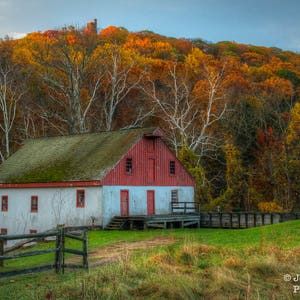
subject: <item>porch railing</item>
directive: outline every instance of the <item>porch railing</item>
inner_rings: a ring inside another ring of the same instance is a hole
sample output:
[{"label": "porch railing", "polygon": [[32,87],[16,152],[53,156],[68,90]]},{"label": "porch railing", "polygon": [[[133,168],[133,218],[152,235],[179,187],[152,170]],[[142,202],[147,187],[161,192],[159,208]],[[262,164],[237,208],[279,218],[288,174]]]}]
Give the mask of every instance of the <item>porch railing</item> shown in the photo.
[{"label": "porch railing", "polygon": [[171,202],[171,213],[174,214],[192,214],[190,213],[196,214],[194,213],[200,214],[200,203],[194,202]]}]

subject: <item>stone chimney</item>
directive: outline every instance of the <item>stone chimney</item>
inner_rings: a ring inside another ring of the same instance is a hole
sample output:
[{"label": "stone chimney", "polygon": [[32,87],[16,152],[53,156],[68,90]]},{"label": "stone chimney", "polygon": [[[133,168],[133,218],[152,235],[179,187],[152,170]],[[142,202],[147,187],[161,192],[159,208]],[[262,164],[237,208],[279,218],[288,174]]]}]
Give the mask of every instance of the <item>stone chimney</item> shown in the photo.
[{"label": "stone chimney", "polygon": [[87,23],[86,32],[91,33],[97,34],[97,19],[93,19],[95,20]]}]

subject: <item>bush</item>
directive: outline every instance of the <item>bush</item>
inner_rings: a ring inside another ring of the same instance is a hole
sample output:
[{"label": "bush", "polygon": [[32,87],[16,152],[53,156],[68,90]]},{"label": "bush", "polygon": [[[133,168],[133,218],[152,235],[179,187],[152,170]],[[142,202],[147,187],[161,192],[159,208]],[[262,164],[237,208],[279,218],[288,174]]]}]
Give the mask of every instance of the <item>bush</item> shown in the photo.
[{"label": "bush", "polygon": [[271,201],[267,202],[260,202],[258,203],[258,207],[259,211],[264,212],[281,212],[283,211],[283,207],[279,205],[279,204],[274,201]]}]

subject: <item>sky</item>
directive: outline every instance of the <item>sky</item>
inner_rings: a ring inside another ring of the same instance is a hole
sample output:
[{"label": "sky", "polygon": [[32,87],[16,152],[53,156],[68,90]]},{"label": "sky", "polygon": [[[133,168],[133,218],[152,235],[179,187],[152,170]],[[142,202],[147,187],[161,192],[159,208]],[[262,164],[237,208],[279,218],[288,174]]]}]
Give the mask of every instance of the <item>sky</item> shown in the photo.
[{"label": "sky", "polygon": [[209,42],[228,41],[235,41],[239,43],[280,48],[284,50],[291,50],[300,53],[300,0],[79,0],[0,0],[0,38],[6,35],[19,37],[26,33],[51,29],[58,29],[66,25],[85,26],[87,22],[97,18],[99,30],[111,25],[124,27],[131,31],[150,30],[165,36],[192,38],[200,38]]}]

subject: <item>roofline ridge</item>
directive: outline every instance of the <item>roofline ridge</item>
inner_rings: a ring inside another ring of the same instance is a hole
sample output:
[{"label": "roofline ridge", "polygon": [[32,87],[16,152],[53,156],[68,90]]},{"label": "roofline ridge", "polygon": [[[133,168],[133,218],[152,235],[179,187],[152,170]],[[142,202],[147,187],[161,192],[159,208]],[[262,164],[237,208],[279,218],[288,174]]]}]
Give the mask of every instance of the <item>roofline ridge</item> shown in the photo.
[{"label": "roofline ridge", "polygon": [[36,137],[32,137],[24,140],[23,143],[25,143],[32,140],[45,139],[56,138],[60,138],[64,137],[65,138],[78,136],[89,135],[106,134],[120,132],[128,131],[139,130],[153,129],[153,131],[161,127],[155,126],[150,126],[148,127],[140,127],[128,128],[120,129],[116,130],[106,131],[88,132],[71,134],[63,135],[44,136]]}]

